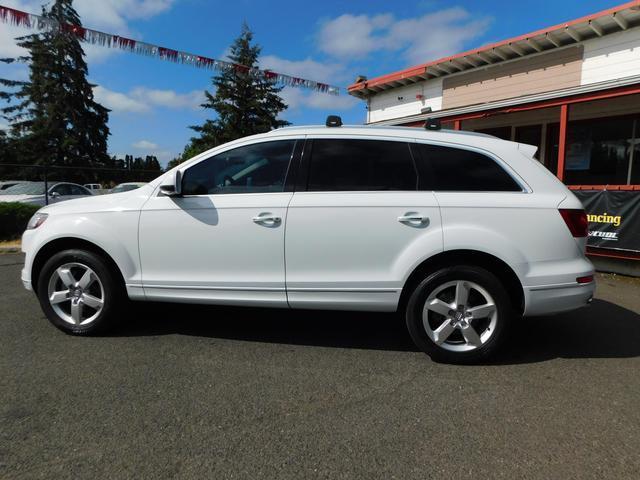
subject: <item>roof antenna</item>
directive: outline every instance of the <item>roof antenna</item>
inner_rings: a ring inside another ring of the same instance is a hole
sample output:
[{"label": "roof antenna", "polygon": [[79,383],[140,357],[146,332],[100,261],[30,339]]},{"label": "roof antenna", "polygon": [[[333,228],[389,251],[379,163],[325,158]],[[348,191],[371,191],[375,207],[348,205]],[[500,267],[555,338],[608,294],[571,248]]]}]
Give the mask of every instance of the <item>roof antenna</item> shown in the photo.
[{"label": "roof antenna", "polygon": [[329,127],[339,127],[343,125],[342,121],[340,116],[334,115],[329,115],[326,120],[326,126]]},{"label": "roof antenna", "polygon": [[431,130],[436,131],[441,130],[441,123],[440,119],[436,118],[434,118],[428,117],[425,122],[424,127],[427,130]]}]

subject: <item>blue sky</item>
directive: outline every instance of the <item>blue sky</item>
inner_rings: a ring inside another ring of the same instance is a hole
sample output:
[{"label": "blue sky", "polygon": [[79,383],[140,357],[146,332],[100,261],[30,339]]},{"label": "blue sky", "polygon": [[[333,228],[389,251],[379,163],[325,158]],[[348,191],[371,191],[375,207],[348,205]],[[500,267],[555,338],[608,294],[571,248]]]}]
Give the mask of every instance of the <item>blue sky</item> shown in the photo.
[{"label": "blue sky", "polygon": [[[327,1],[321,2],[237,0],[233,1],[193,0],[75,0],[75,5],[87,27],[215,58],[223,58],[229,45],[238,34],[243,20],[248,23],[262,49],[262,65],[267,68],[345,87],[359,74],[372,77],[494,41],[521,34],[611,7],[621,2],[586,0],[539,0],[532,2],[497,0],[474,1],[414,0],[395,2],[376,0]],[[180,153],[193,132],[187,126],[201,123],[213,113],[200,108],[203,90],[210,87],[210,71],[95,46],[86,46],[91,81],[97,85],[96,98],[112,110],[109,123],[111,129],[110,154],[157,155],[163,164]],[[345,95],[337,97],[287,87],[282,95],[291,107],[281,116],[295,124],[323,123],[327,113],[339,113],[346,123],[363,123],[365,116],[364,103]],[[0,58],[19,53],[12,38],[26,31],[0,23]],[[0,0],[0,4],[37,13],[42,0]],[[0,77],[26,78],[25,66],[4,66],[0,67]],[[6,128],[6,122],[0,121],[0,128]]]}]

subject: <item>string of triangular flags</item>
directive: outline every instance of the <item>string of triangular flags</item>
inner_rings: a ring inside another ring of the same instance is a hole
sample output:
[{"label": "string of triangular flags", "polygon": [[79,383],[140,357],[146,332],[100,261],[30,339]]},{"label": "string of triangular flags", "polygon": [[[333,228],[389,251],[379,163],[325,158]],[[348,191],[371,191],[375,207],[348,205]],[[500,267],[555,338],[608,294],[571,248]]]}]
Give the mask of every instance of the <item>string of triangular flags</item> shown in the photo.
[{"label": "string of triangular flags", "polygon": [[83,27],[78,25],[62,24],[53,19],[7,7],[0,5],[0,21],[22,27],[44,31],[60,29],[77,36],[81,41],[110,48],[115,48],[147,56],[152,56],[169,61],[191,65],[196,67],[220,71],[234,70],[239,73],[249,73],[253,75],[260,76],[275,84],[286,86],[306,88],[314,91],[336,95],[340,95],[340,88],[324,83],[267,70],[263,70],[203,56],[167,48],[144,42]]}]

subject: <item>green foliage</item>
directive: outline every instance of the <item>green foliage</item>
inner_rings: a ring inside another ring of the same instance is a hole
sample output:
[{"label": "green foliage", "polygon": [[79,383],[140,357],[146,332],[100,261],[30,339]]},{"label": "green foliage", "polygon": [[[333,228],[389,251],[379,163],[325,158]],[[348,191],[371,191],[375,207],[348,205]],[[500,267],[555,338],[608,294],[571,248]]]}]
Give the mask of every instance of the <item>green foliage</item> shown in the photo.
[{"label": "green foliage", "polygon": [[22,235],[30,218],[40,207],[16,202],[8,202],[6,203],[0,203],[0,240],[9,240],[17,238]]},{"label": "green foliage", "polygon": [[249,135],[267,132],[275,128],[290,125],[287,121],[278,118],[279,113],[286,110],[287,106],[278,94],[282,90],[262,76],[252,73],[241,67],[258,67],[258,60],[261,49],[258,45],[252,44],[253,34],[245,23],[240,35],[234,42],[230,49],[229,59],[240,67],[223,71],[212,79],[216,94],[205,91],[206,102],[201,107],[214,110],[218,116],[214,119],[206,120],[203,125],[190,127],[201,135],[191,139],[181,157],[185,160],[206,150],[227,142]]},{"label": "green foliage", "polygon": [[[77,37],[64,29],[56,29],[19,38],[17,44],[27,49],[29,53],[29,82],[2,80],[0,84],[7,89],[0,97],[9,103],[0,112],[10,122],[11,130],[10,142],[14,143],[15,155],[22,163],[70,167],[103,167],[108,160],[107,150],[108,126],[108,110],[94,101],[92,85],[87,81],[88,69],[84,57],[84,52]],[[80,19],[72,5],[72,0],[56,0],[49,10],[43,9],[43,15],[64,24],[82,25]],[[96,180],[93,175],[77,169],[76,173],[86,181]]]}]

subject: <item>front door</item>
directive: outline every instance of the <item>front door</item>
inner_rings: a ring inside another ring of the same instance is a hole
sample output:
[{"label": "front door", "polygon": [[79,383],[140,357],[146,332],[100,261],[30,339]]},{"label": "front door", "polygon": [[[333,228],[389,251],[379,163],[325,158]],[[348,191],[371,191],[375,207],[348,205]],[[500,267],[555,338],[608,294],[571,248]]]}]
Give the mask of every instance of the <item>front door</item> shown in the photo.
[{"label": "front door", "polygon": [[156,193],[145,205],[141,213],[139,238],[143,285],[147,299],[195,302],[276,306],[286,306],[284,259],[284,236],[287,208],[292,192],[285,192],[285,180],[296,140],[286,139],[249,144],[224,151],[184,169],[182,175],[182,197],[169,197]]}]

